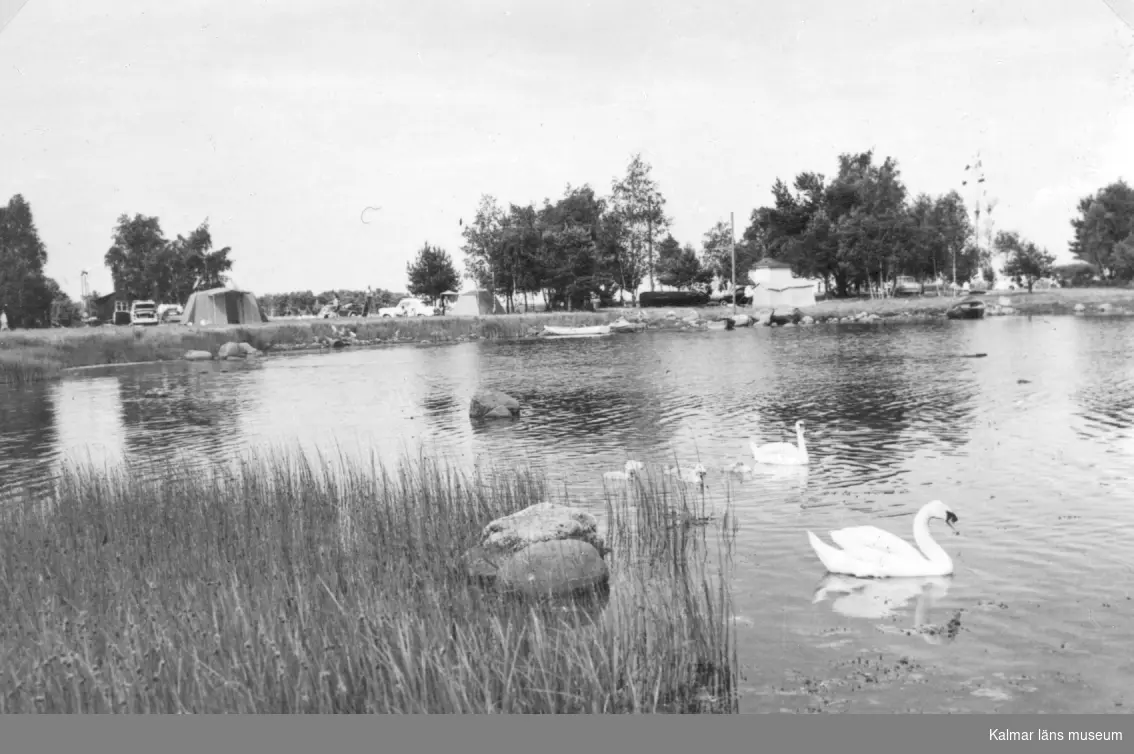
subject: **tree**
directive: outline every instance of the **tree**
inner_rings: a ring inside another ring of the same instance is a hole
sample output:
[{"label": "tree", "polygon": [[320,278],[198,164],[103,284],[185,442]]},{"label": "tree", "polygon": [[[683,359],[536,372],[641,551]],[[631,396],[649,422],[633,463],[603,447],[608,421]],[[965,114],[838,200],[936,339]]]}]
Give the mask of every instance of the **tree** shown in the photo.
[{"label": "tree", "polygon": [[110,270],[116,293],[124,298],[185,302],[193,291],[221,287],[227,280],[225,273],[231,270],[230,247],[211,252],[212,240],[207,219],[186,238],[180,235],[171,242],[165,238],[158,219],[137,214],[132,218],[125,214],[119,217],[114,230],[113,243],[103,259]]},{"label": "tree", "polygon": [[635,295],[643,277],[648,276],[651,292],[654,288],[655,258],[653,247],[660,235],[668,230],[671,222],[664,212],[665,200],[651,174],[651,166],[643,161],[640,154],[635,154],[631,159],[624,178],[613,181],[611,198],[614,212],[618,214],[621,228],[626,235],[626,243],[623,248],[626,258],[619,261],[624,281],[624,289],[628,285]]},{"label": "tree", "polygon": [[50,320],[52,297],[49,281],[44,275],[43,268],[47,260],[47,251],[39,237],[30,206],[21,194],[15,194],[6,206],[0,207],[0,310],[5,311],[11,327],[30,327],[47,325]]},{"label": "tree", "polygon": [[441,295],[443,292],[456,289],[460,284],[460,277],[448,253],[440,247],[431,246],[427,241],[419,251],[414,261],[407,264],[408,288],[411,295],[424,297],[432,301],[441,300],[444,310],[444,300]]},{"label": "tree", "polygon": [[[1124,243],[1134,243],[1134,188],[1119,180],[1080,200],[1077,208],[1080,216],[1071,220],[1074,236],[1069,248],[1075,257],[1094,266],[1102,278],[1127,280],[1134,276],[1134,271],[1116,257],[1125,253],[1118,245]],[[1120,274],[1118,267],[1125,271]]]},{"label": "tree", "polygon": [[659,280],[661,284],[687,290],[696,286],[708,286],[712,280],[712,271],[703,267],[695,249],[687,243],[683,248],[670,234],[659,248],[658,264]]},{"label": "tree", "polygon": [[465,276],[474,282],[479,289],[484,289],[495,295],[499,286],[507,291],[508,287],[502,271],[503,235],[504,214],[493,195],[485,194],[481,197],[473,222],[464,224],[462,232],[465,242],[461,248],[465,256],[464,265]]},{"label": "tree", "polygon": [[994,247],[997,252],[1006,255],[1004,274],[1012,278],[1019,284],[1025,284],[1030,294],[1036,280],[1053,275],[1054,257],[1045,250],[1041,250],[1032,243],[1021,238],[1017,233],[1001,231],[997,235],[994,242]]}]

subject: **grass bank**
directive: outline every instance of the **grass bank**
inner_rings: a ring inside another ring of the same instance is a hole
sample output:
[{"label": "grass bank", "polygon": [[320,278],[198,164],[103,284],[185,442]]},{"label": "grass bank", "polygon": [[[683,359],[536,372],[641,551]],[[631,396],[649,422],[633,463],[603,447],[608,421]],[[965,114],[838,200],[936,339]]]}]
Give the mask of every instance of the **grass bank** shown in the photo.
[{"label": "grass bank", "polygon": [[[525,471],[471,478],[424,459],[405,460],[393,469],[340,462],[334,471],[279,452],[242,462],[238,471],[206,477],[185,470],[160,483],[124,472],[68,468],[50,497],[0,500],[0,713],[336,713],[588,713],[733,711],[737,666],[726,570],[734,534],[729,518],[707,527],[671,526],[671,510],[697,507],[662,487],[647,487],[634,508],[624,498],[608,499],[611,593],[605,609],[556,609],[512,603],[477,590],[456,564],[490,520],[549,498],[544,480]],[[706,554],[716,546],[724,571],[707,564]]]},{"label": "grass bank", "polygon": [[552,313],[496,315],[482,317],[370,318],[291,320],[252,325],[200,326],[164,325],[153,327],[103,327],[29,330],[0,333],[0,381],[18,384],[56,376],[62,369],[98,365],[179,360],[189,351],[207,351],[213,354],[226,342],[247,342],[263,352],[329,348],[348,331],[354,345],[433,343],[519,338],[537,335],[545,324],[586,325],[615,321],[621,312],[573,313]]},{"label": "grass bank", "polygon": [[[1032,292],[1020,291],[1003,292],[995,291],[975,297],[997,306],[1003,297],[1016,315],[1049,315],[1074,314],[1076,305],[1083,305],[1087,313],[1097,313],[1101,305],[1134,311],[1134,289],[1114,288],[1082,288],[1078,289],[1052,289]],[[909,297],[878,299],[861,298],[853,299],[834,299],[822,301],[801,311],[818,319],[851,317],[863,312],[883,316],[906,314],[943,315],[948,308],[967,297],[933,296],[915,296]]]},{"label": "grass bank", "polygon": [[[731,315],[732,306],[689,308],[612,309],[595,312],[547,312],[479,317],[375,318],[285,320],[256,325],[203,327],[171,325],[146,328],[112,327],[14,331],[0,334],[0,382],[19,384],[55,377],[65,368],[182,359],[187,351],[207,351],[215,355],[223,343],[246,342],[267,353],[328,348],[345,339],[357,346],[390,344],[439,343],[537,337],[545,325],[581,326],[608,323],[622,317],[645,320],[654,328],[685,327],[684,319],[694,313],[701,322]],[[1084,305],[1087,314],[1097,313],[1102,304],[1119,311],[1134,311],[1134,289],[1088,288],[987,294],[984,299],[993,305],[1005,296],[1014,314],[1053,315],[1074,313],[1076,305]],[[905,298],[826,300],[802,311],[819,322],[851,318],[863,314],[885,317],[937,317],[960,299],[950,297],[922,296]],[[756,314],[752,308],[740,307],[737,313]],[[678,313],[677,321],[665,317],[671,311]]]}]

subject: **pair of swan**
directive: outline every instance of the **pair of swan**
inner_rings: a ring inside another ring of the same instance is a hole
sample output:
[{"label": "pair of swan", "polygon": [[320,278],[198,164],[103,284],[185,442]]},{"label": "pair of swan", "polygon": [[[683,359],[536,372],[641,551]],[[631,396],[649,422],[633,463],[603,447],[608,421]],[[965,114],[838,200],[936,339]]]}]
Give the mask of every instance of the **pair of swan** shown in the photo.
[{"label": "pair of swan", "polygon": [[[646,466],[641,461],[627,460],[622,471],[608,471],[603,474],[604,480],[611,482],[627,482],[638,477]],[[683,482],[691,484],[702,484],[704,478],[708,472],[704,465],[699,463],[690,468],[679,469],[675,467],[670,467],[665,470],[665,474],[676,477]]]},{"label": "pair of swan", "polygon": [[954,566],[951,558],[932,537],[929,530],[930,519],[942,519],[957,534],[954,524],[959,520],[957,515],[940,500],[934,500],[923,506],[915,516],[913,527],[917,548],[893,534],[873,526],[850,527],[830,532],[831,539],[839,546],[834,547],[824,542],[811,532],[807,532],[809,541],[818,558],[830,573],[866,578],[947,576],[953,574]]}]

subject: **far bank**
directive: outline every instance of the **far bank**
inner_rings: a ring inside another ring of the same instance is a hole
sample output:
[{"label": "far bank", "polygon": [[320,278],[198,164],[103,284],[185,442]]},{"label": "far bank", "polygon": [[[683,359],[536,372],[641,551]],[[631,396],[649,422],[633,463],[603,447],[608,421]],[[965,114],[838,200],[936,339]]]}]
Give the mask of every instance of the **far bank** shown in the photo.
[{"label": "far bank", "polygon": [[[435,344],[481,340],[539,338],[545,326],[585,326],[611,323],[621,318],[645,322],[650,329],[698,329],[710,321],[732,316],[732,305],[691,308],[614,308],[591,312],[546,312],[474,317],[368,318],[279,320],[257,325],[113,327],[24,330],[0,333],[0,382],[19,384],[52,378],[67,368],[178,360],[191,351],[207,352],[212,359],[225,343],[246,343],[263,353],[356,347]],[[1134,290],[1123,288],[1086,288],[986,294],[980,297],[989,305],[1012,315],[1134,314]],[[825,300],[799,311],[820,323],[872,316],[878,319],[939,317],[962,298],[918,296],[906,298]],[[760,315],[750,307],[737,306],[736,314]],[[791,313],[786,309],[775,313],[782,315]]]}]

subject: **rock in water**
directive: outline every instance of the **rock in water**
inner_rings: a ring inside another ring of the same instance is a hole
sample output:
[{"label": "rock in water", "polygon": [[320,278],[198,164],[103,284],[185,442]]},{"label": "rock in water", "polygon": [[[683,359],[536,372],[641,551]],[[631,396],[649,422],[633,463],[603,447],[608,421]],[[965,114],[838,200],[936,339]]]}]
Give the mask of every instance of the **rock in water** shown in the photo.
[{"label": "rock in water", "polygon": [[207,351],[195,350],[189,350],[184,356],[184,360],[195,361],[212,360],[213,357],[211,353]]},{"label": "rock in water", "polygon": [[471,400],[469,412],[470,417],[475,419],[482,418],[509,418],[520,415],[520,404],[516,399],[500,391],[488,389],[482,389],[477,391]]},{"label": "rock in water", "polygon": [[600,589],[608,584],[609,573],[604,558],[606,551],[605,544],[598,532],[598,521],[592,514],[579,509],[546,503],[541,503],[490,523],[484,528],[481,544],[465,553],[465,566],[470,577],[499,591],[531,597],[561,597],[582,591]]},{"label": "rock in water", "polygon": [[482,546],[505,552],[515,552],[535,542],[571,539],[579,539],[587,542],[601,551],[605,551],[605,545],[598,531],[598,520],[594,515],[582,509],[550,503],[538,503],[511,515],[494,520],[485,527],[482,533]]},{"label": "rock in water", "polygon": [[217,357],[222,360],[232,358],[245,358],[245,352],[241,349],[241,344],[234,342],[227,342],[220,347]]},{"label": "rock in water", "polygon": [[568,539],[564,540],[537,542],[505,559],[499,564],[496,574],[497,588],[503,591],[517,593],[527,597],[564,597],[578,592],[600,588],[606,583],[608,576],[606,563],[597,549],[583,540]]},{"label": "rock in water", "polygon": [[252,357],[260,356],[261,352],[249,343],[242,342],[237,345],[245,356],[254,356]]}]

